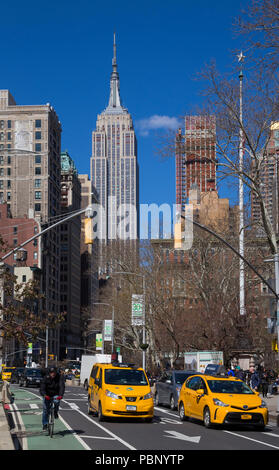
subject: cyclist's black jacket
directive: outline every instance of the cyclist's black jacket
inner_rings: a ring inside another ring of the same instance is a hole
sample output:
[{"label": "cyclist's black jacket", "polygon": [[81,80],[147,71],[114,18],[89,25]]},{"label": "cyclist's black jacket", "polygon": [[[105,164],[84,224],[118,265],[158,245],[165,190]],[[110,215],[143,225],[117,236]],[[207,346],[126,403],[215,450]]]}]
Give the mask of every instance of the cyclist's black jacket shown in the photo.
[{"label": "cyclist's black jacket", "polygon": [[40,385],[40,392],[42,396],[48,396],[52,397],[58,395],[58,396],[62,396],[64,395],[65,387],[65,382],[64,377],[59,374],[55,374],[57,375],[52,379],[49,375],[45,375]]}]

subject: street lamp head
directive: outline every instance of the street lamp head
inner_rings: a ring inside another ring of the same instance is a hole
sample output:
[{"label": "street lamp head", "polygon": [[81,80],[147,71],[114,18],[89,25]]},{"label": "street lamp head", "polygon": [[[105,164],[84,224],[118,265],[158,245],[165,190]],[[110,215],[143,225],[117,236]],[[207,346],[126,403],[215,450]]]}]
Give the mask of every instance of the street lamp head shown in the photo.
[{"label": "street lamp head", "polygon": [[241,50],[240,54],[237,55],[238,59],[238,62],[243,63],[245,59],[246,55],[245,57],[243,53]]}]

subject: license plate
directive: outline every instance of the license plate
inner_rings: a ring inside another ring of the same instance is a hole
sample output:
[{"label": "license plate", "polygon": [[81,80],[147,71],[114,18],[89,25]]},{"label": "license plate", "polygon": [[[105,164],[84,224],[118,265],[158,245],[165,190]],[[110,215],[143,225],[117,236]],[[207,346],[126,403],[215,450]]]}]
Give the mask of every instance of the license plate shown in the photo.
[{"label": "license plate", "polygon": [[126,408],[127,411],[136,411],[137,409],[137,407],[135,406],[127,405]]},{"label": "license plate", "polygon": [[248,414],[243,414],[242,416],[241,414],[241,419],[246,420],[251,420],[252,419],[252,415]]}]

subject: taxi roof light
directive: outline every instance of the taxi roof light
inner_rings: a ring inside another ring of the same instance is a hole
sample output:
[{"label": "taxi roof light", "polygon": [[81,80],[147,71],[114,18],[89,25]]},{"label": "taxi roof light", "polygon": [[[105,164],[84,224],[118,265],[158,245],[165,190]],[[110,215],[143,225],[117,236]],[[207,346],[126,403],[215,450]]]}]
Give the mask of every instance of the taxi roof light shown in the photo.
[{"label": "taxi roof light", "polygon": [[119,363],[118,361],[114,361],[113,363],[112,361],[112,365],[116,367],[128,368],[132,368],[136,366],[135,365],[134,363]]}]

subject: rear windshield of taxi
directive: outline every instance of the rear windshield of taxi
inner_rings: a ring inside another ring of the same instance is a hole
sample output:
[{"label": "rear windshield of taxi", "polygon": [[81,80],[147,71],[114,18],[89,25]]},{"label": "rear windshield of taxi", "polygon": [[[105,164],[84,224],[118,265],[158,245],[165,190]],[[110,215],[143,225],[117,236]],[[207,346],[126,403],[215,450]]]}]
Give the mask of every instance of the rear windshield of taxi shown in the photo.
[{"label": "rear windshield of taxi", "polygon": [[254,393],[249,387],[246,383],[242,382],[225,380],[208,380],[207,382],[210,389],[213,393],[218,393],[223,394],[221,393],[240,394],[254,394]]},{"label": "rear windshield of taxi", "polygon": [[137,370],[117,369],[105,369],[105,383],[112,385],[125,385],[144,386],[148,385],[148,383],[144,373],[142,370]]}]

